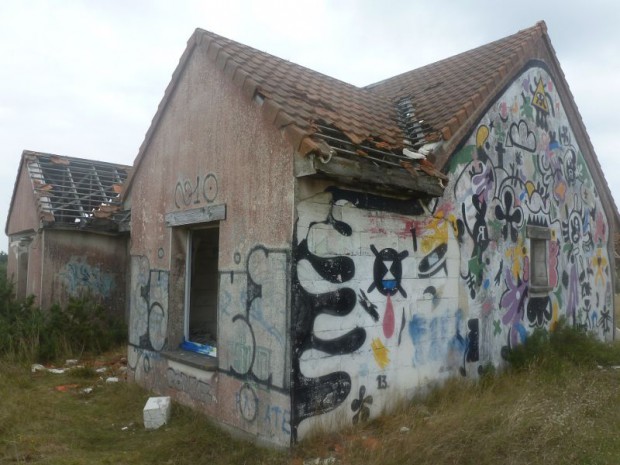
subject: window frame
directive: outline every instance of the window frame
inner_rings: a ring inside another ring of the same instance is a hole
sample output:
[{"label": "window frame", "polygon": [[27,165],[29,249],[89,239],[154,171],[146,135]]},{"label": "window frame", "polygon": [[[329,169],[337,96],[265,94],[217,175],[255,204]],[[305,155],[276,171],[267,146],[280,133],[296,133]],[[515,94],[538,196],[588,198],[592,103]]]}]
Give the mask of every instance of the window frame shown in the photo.
[{"label": "window frame", "polygon": [[[194,236],[197,231],[218,229],[218,241],[217,246],[219,258],[219,236],[220,226],[219,221],[214,221],[206,224],[198,225],[192,228],[187,228],[186,235],[185,278],[183,324],[183,335],[184,341],[196,343],[190,339],[190,325],[192,304],[192,300],[191,296],[192,292],[193,274],[193,265],[195,260],[193,246],[194,248]],[[215,273],[218,275],[215,293],[215,324],[216,330],[214,347],[217,349],[219,342],[219,327],[217,319],[218,315],[219,295],[219,259],[218,257],[216,264]]]},{"label": "window frame", "polygon": [[[529,240],[530,277],[529,284],[530,292],[534,294],[538,293],[541,294],[547,293],[553,289],[549,284],[548,259],[549,249],[549,242],[551,238],[551,231],[547,226],[527,225],[526,230],[526,236]],[[540,262],[539,251],[544,248],[544,253],[543,258],[545,274],[544,283],[539,281],[538,274],[539,269],[537,264]]]},{"label": "window frame", "polygon": [[[226,220],[226,203],[207,205],[195,208],[168,212],[164,215],[166,226],[184,235],[184,239],[180,238],[185,247],[185,255],[183,299],[183,313],[182,336],[178,350],[172,350],[166,351],[166,357],[201,368],[208,367],[213,368],[217,360],[217,349],[206,352],[202,351],[200,345],[192,344],[189,339],[191,300],[192,245],[191,241],[192,231],[217,227],[221,231],[222,222]],[[216,272],[218,276],[216,291],[216,347],[219,343],[219,323],[217,319],[219,315],[219,257]],[[221,254],[219,238],[222,236],[218,234],[218,258]],[[205,365],[204,360],[212,360]]]}]

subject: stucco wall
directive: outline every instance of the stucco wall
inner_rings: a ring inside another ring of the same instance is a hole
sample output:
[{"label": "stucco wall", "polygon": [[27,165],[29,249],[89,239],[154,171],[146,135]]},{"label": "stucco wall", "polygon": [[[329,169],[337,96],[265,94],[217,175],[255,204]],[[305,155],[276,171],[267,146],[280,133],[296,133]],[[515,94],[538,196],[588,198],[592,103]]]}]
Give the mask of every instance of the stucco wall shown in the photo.
[{"label": "stucco wall", "polygon": [[39,227],[36,205],[32,184],[30,180],[26,163],[21,163],[10,211],[7,221],[6,233],[9,237],[7,271],[7,277],[17,280],[18,272],[18,260],[19,250],[24,250],[25,244],[20,245],[20,238],[31,237],[34,241],[27,246],[30,254],[28,271],[27,294],[37,294],[39,290],[40,260],[39,245],[40,237],[35,237],[35,232]]},{"label": "stucco wall", "polygon": [[[290,442],[289,350],[286,336],[289,326],[288,280],[290,273],[290,252],[293,224],[292,151],[280,132],[262,119],[259,104],[248,100],[225,76],[211,67],[202,48],[198,46],[190,57],[137,169],[131,190],[132,225],[131,236],[131,305],[129,357],[132,377],[142,385],[173,396],[179,400],[218,418],[222,422],[255,435],[264,440],[286,445]],[[170,360],[162,355],[166,350],[175,350],[183,338],[186,241],[188,227],[166,227],[165,214],[203,207],[209,208],[225,204],[227,218],[219,223],[219,269],[217,373],[198,370]]]},{"label": "stucco wall", "polygon": [[100,303],[111,313],[123,319],[125,314],[127,260],[126,251],[127,237],[88,233],[81,231],[45,229],[43,233],[44,237],[44,258],[41,281],[41,293],[39,300],[42,307],[47,308],[56,302],[64,306],[70,297],[89,296]]},{"label": "stucco wall", "polygon": [[[41,230],[37,233],[16,234],[9,237],[9,244],[7,270],[7,278],[14,281],[16,294],[20,297],[31,295],[39,296],[41,289],[41,266],[43,258],[42,247],[43,249],[43,236]],[[27,259],[27,269],[24,274],[24,267],[20,272],[19,259],[21,253],[26,253]],[[25,277],[25,283],[18,282]],[[41,304],[37,297],[36,303]],[[20,295],[23,290],[24,294]]]},{"label": "stucco wall", "polygon": [[[543,67],[532,67],[516,78],[488,110],[450,162],[449,182],[443,198],[426,205],[427,212],[406,211],[402,203],[372,198],[329,185],[305,182],[300,185],[293,271],[293,432],[300,438],[317,425],[330,428],[363,421],[382,412],[393,401],[407,397],[432,382],[451,376],[477,376],[486,364],[502,365],[502,353],[522,342],[535,327],[548,327],[562,317],[609,340],[612,336],[613,299],[608,241],[608,221],[552,79]],[[526,233],[528,224],[549,228],[551,240],[547,241],[549,290],[534,293],[530,285],[530,241]]]},{"label": "stucco wall", "polygon": [[20,166],[21,170],[18,174],[17,184],[12,201],[11,210],[7,222],[7,233],[9,236],[26,231],[36,231],[39,227],[39,222],[37,208],[37,201],[35,201],[33,186],[28,172],[27,163],[22,163]]}]

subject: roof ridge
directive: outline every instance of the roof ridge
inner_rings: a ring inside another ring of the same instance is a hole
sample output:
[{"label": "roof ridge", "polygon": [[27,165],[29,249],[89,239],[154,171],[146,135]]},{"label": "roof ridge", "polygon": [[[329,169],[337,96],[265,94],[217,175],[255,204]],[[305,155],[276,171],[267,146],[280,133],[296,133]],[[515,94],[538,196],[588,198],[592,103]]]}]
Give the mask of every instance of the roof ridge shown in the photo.
[{"label": "roof ridge", "polygon": [[533,26],[519,31],[511,35],[396,76],[367,86],[369,90],[382,95],[394,102],[403,98],[410,98],[412,106],[411,118],[418,122],[424,122],[431,132],[439,132],[444,141],[450,141],[449,146],[437,152],[436,165],[442,169],[447,159],[447,154],[455,143],[452,139],[465,128],[483,109],[496,92],[529,57],[536,42],[546,35],[547,28],[543,20]]},{"label": "roof ridge", "polygon": [[[400,145],[401,135],[390,135],[386,128],[395,127],[393,117],[386,117],[390,112],[390,104],[381,96],[362,88],[295,63],[223,37],[215,33],[198,28],[195,33],[197,44],[206,48],[207,57],[238,86],[249,99],[259,99],[267,118],[280,129],[284,129],[285,134],[296,150],[303,154],[326,146],[303,140],[316,132],[315,124],[322,121],[341,130],[353,142],[381,138],[390,145]],[[365,129],[359,123],[347,118],[347,112],[352,114],[351,108],[360,108],[365,115]],[[374,114],[372,108],[383,108]],[[247,55],[250,61],[243,61]],[[293,101],[300,105],[291,105]]]},{"label": "roof ridge", "polygon": [[[504,58],[492,72],[491,76],[480,87],[473,96],[466,98],[451,119],[447,121],[446,125],[439,129],[444,139],[449,141],[462,127],[466,130],[468,126],[466,122],[471,119],[475,119],[480,112],[484,110],[487,102],[495,97],[497,92],[505,83],[529,58],[528,52],[534,43],[546,35],[547,31],[546,22],[538,21],[534,26],[521,30],[510,36],[487,44],[488,47],[520,38],[519,44],[514,51]],[[441,168],[447,161],[448,150],[439,162]]]},{"label": "roof ridge", "polygon": [[530,36],[533,35],[537,36],[544,33],[547,33],[547,29],[545,21],[541,20],[531,27],[522,29],[513,34],[495,40],[481,45],[472,49],[466,50],[450,56],[404,72],[364,86],[365,89],[371,89],[390,81],[397,79],[413,72],[418,72],[435,65],[453,60],[459,57],[472,54],[480,50],[500,43],[507,42],[519,36],[526,35]]},{"label": "roof ridge", "polygon": [[353,89],[364,90],[364,87],[358,86],[305,66],[283,58],[279,57],[268,52],[240,42],[229,39],[214,32],[200,28],[196,28],[195,33],[201,34],[198,45],[201,45],[204,37],[207,36],[216,42],[220,47],[224,48],[220,42],[226,42],[227,44],[232,46],[237,45],[250,49],[254,52],[257,52],[261,54],[284,64],[292,65],[295,67],[300,68],[308,72],[322,76],[324,78],[341,83]]}]

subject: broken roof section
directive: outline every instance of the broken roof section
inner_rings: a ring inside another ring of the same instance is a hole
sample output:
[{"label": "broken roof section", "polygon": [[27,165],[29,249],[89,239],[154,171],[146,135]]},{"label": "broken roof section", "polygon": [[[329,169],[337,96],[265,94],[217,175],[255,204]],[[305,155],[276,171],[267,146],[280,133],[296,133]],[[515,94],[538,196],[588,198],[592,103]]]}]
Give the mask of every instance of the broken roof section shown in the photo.
[{"label": "broken roof section", "polygon": [[[134,169],[138,170],[143,155],[192,53],[197,48],[249,98],[261,107],[264,117],[282,131],[298,153],[308,158],[314,156],[309,174],[316,172],[334,176],[348,177],[350,182],[391,187],[398,192],[413,191],[430,196],[442,196],[446,178],[443,173],[448,159],[498,94],[530,60],[543,60],[551,67],[563,90],[563,97],[577,126],[578,135],[588,144],[586,157],[593,170],[604,180],[602,171],[548,36],[545,22],[541,21],[532,27],[483,46],[365,87],[358,87],[198,28],[192,36],[161,102],[134,164]],[[605,182],[607,200],[614,206],[608,187]],[[125,187],[127,192],[131,189],[132,174]],[[345,163],[329,163],[333,158]]]},{"label": "broken roof section", "polygon": [[42,227],[53,227],[110,231],[125,230],[124,226],[129,220],[129,212],[122,212],[120,197],[123,185],[131,167],[124,165],[29,151],[24,151],[22,157],[22,167],[27,169],[34,193]]}]

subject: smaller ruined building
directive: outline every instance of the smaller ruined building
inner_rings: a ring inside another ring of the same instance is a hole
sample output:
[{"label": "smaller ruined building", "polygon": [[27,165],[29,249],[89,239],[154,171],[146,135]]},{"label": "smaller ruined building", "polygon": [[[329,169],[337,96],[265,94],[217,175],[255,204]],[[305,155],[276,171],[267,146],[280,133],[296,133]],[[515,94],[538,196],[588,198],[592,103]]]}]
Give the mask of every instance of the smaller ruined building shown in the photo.
[{"label": "smaller ruined building", "polygon": [[111,312],[125,316],[126,288],[125,278],[129,215],[121,210],[120,193],[129,171],[129,166],[29,151],[24,151],[20,163],[6,226],[6,233],[9,237],[8,276],[14,280],[17,297],[36,296],[37,304],[44,309],[55,303],[65,304],[69,297],[90,296],[102,303]]}]

